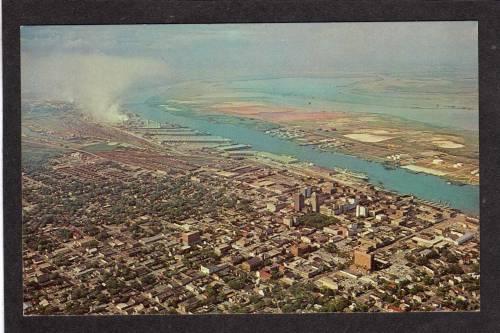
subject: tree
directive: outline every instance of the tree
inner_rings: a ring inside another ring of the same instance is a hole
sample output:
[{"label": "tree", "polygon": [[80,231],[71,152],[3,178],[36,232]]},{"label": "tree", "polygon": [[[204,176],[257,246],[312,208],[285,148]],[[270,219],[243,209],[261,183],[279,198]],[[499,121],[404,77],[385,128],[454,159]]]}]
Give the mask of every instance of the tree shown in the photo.
[{"label": "tree", "polygon": [[152,284],[156,282],[156,278],[151,274],[144,276],[141,280],[142,283],[147,285]]},{"label": "tree", "polygon": [[62,238],[64,240],[68,240],[71,236],[72,235],[71,231],[65,228],[62,228],[57,231],[57,232],[60,238]]},{"label": "tree", "polygon": [[95,225],[89,224],[87,224],[83,229],[84,232],[91,236],[94,236],[98,234],[99,232],[99,227],[98,229]]},{"label": "tree", "polygon": [[417,284],[415,284],[410,291],[412,294],[416,294],[420,292],[423,292],[424,290],[424,289],[421,285]]},{"label": "tree", "polygon": [[245,285],[242,279],[235,279],[230,281],[229,280],[228,286],[232,288],[233,289],[238,290],[242,289]]},{"label": "tree", "polygon": [[446,273],[449,274],[455,274],[457,275],[462,274],[464,273],[463,269],[457,264],[453,263],[447,266]]},{"label": "tree", "polygon": [[109,236],[108,233],[104,230],[102,231],[96,235],[96,239],[100,241],[103,241],[110,237]]},{"label": "tree", "polygon": [[452,263],[456,263],[458,262],[458,258],[453,254],[450,251],[446,256],[446,258],[447,262]]},{"label": "tree", "polygon": [[318,213],[309,213],[299,217],[298,220],[299,224],[303,224],[303,225],[320,229],[331,224],[336,224],[340,221],[338,219],[332,216],[328,216]]},{"label": "tree", "polygon": [[365,303],[356,302],[355,312],[368,312],[369,308]]},{"label": "tree", "polygon": [[327,312],[342,312],[345,308],[349,306],[349,302],[346,298],[342,297],[336,297],[335,299],[331,301],[326,304],[325,308]]},{"label": "tree", "polygon": [[324,248],[327,252],[332,253],[336,253],[338,250],[337,246],[333,243],[329,243],[327,244],[326,244]]},{"label": "tree", "polygon": [[460,298],[457,298],[455,301],[455,305],[458,310],[466,310],[468,305],[468,303],[467,301]]},{"label": "tree", "polygon": [[421,266],[426,265],[428,262],[428,258],[424,256],[421,256],[416,259],[416,264],[420,265]]},{"label": "tree", "polygon": [[332,289],[324,287],[323,287],[320,289],[320,293],[326,296],[329,296],[330,297],[335,295],[335,293]]},{"label": "tree", "polygon": [[109,298],[105,294],[101,293],[96,297],[97,301],[101,304],[104,304],[109,302]]},{"label": "tree", "polygon": [[427,275],[425,275],[423,279],[424,284],[430,286],[428,285],[432,285],[433,283],[433,278],[431,276]]},{"label": "tree", "polygon": [[86,295],[86,291],[82,288],[78,288],[78,287],[74,289],[73,290],[71,293],[71,298],[74,300],[80,299]]},{"label": "tree", "polygon": [[386,293],[382,298],[383,301],[387,303],[391,303],[394,302],[395,298],[393,296]]}]

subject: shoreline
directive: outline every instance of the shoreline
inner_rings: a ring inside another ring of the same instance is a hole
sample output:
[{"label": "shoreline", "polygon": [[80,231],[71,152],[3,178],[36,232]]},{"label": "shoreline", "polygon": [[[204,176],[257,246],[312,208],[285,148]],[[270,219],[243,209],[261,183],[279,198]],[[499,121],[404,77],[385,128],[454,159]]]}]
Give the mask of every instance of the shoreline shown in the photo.
[{"label": "shoreline", "polygon": [[[417,170],[413,170],[404,166],[413,165],[412,163],[406,163],[403,165],[397,165],[393,163],[385,158],[378,156],[357,154],[351,150],[340,147],[320,147],[322,143],[306,142],[302,142],[293,137],[280,136],[270,135],[272,136],[298,144],[310,146],[311,148],[327,152],[339,153],[361,159],[368,162],[372,162],[382,164],[388,168],[394,169],[401,168],[417,173],[421,173],[438,177],[444,180],[456,184],[461,185],[480,186],[480,180],[472,179],[472,176],[466,174],[456,177],[455,172],[448,172],[416,165]],[[268,127],[273,129],[282,128],[286,129],[294,126],[287,124],[283,124],[279,122],[274,122],[249,115],[236,114],[222,110],[216,110],[210,107],[204,112],[192,108],[186,109],[179,109],[175,111],[167,110],[165,101],[161,105],[145,103],[153,107],[160,107],[163,111],[174,115],[177,113],[181,114],[186,112],[195,114],[204,118],[208,116],[207,121],[224,124],[227,122],[210,119],[210,117],[229,117],[243,123],[237,125],[242,125],[250,129],[266,133]],[[374,116],[386,119],[387,115],[375,113],[362,113],[368,116]],[[422,131],[426,128],[435,129],[443,129],[443,127],[438,125],[426,124]],[[410,120],[398,117],[403,123],[408,123]],[[253,122],[257,126],[248,126]],[[425,123],[419,123],[418,129]],[[449,128],[452,132],[457,129]],[[312,135],[317,135],[317,133],[308,133]],[[369,146],[369,143],[361,143]],[[266,126],[258,126],[262,124]]]}]

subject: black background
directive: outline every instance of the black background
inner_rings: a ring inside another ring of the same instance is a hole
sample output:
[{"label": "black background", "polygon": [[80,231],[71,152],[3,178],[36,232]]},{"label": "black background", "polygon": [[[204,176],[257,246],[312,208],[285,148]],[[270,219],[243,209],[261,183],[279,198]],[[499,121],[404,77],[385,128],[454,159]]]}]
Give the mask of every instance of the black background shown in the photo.
[{"label": "black background", "polygon": [[[3,7],[4,163],[4,231],[5,315],[6,332],[247,332],[404,332],[500,332],[500,215],[499,174],[500,144],[500,86],[499,79],[500,57],[500,3],[483,1],[297,1],[203,1],[101,0],[87,1],[62,0],[28,1],[3,0]],[[479,28],[479,92],[480,142],[481,282],[481,312],[425,313],[330,314],[274,315],[179,315],[157,316],[42,316],[22,317],[21,213],[20,116],[20,42],[19,27],[23,25],[56,24],[210,23],[283,22],[402,21],[435,21],[440,20],[477,20]]]}]

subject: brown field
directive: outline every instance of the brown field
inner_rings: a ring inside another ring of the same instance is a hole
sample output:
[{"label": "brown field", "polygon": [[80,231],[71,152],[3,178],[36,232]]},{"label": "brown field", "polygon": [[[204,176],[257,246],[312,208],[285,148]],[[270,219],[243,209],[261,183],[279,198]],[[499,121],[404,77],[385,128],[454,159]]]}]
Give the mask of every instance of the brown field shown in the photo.
[{"label": "brown field", "polygon": [[243,106],[219,106],[216,110],[221,113],[252,118],[270,122],[285,123],[295,122],[299,121],[304,122],[327,121],[337,120],[345,115],[343,112],[315,111],[304,111],[297,109],[290,108],[268,107],[260,105],[247,105]]}]

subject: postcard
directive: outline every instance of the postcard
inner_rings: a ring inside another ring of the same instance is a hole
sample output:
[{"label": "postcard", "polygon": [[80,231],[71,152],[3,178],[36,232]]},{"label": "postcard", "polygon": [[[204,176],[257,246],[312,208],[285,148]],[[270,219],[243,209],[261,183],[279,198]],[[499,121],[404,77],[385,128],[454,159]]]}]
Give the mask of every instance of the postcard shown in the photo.
[{"label": "postcard", "polygon": [[375,312],[448,312],[480,310],[480,277],[478,43],[478,21],[438,21],[430,22],[269,23],[104,25],[27,25],[21,27],[21,90],[23,315],[284,314]]}]

